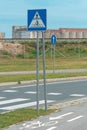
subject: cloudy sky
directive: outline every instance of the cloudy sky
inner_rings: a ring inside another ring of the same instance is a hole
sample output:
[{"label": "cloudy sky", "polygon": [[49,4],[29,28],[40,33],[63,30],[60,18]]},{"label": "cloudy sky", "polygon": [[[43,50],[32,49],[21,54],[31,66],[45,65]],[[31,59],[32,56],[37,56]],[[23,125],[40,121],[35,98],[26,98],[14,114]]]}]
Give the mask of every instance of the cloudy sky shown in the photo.
[{"label": "cloudy sky", "polygon": [[7,38],[8,37],[12,37],[12,26],[21,26],[26,25],[27,27],[27,10],[32,9],[47,9],[47,28],[50,29],[67,28],[87,28],[87,0],[0,0],[0,32],[5,32]]}]

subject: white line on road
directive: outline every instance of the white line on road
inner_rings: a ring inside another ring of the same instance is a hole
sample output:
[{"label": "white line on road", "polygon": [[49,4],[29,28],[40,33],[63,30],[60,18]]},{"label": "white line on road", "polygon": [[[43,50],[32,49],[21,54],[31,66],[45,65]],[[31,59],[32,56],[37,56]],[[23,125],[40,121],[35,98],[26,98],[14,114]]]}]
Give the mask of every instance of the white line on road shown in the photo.
[{"label": "white line on road", "polygon": [[72,94],[69,96],[81,97],[85,96],[87,95],[81,94]]},{"label": "white line on road", "polygon": [[28,92],[23,92],[25,93],[32,94],[36,94],[36,92],[32,91],[26,91]]},{"label": "white line on road", "polygon": [[52,127],[47,129],[45,130],[51,130],[56,129],[56,127]]},{"label": "white line on road", "polygon": [[84,116],[80,115],[82,116],[78,116],[67,121],[67,122],[71,122],[81,118]]},{"label": "white line on road", "polygon": [[70,112],[56,117],[50,117],[49,120],[54,120],[61,119],[63,117],[73,114],[75,112]]},{"label": "white line on road", "polygon": [[[37,105],[36,104],[36,102],[29,102],[31,103],[26,103],[22,104],[9,106],[0,108],[2,110],[15,110],[16,109],[29,107]],[[54,100],[48,100],[47,103],[49,103],[56,102]],[[40,106],[42,104],[44,104],[44,100],[43,100],[39,101]]]},{"label": "white line on road", "polygon": [[0,101],[0,105],[8,104],[11,103],[23,101],[28,100],[30,99],[19,98],[15,98],[17,99],[13,99],[2,101]]},{"label": "white line on road", "polygon": [[17,90],[5,90],[2,92],[17,92]]},{"label": "white line on road", "polygon": [[57,96],[58,95],[62,95],[62,93],[49,93],[46,95],[53,95]]},{"label": "white line on road", "polygon": [[0,99],[3,99],[7,97],[5,97],[0,97]]}]

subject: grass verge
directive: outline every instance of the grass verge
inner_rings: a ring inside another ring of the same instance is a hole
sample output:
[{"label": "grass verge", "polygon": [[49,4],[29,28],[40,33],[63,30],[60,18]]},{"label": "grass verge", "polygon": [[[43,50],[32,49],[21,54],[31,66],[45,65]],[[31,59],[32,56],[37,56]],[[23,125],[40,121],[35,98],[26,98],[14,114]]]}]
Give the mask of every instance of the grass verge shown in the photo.
[{"label": "grass verge", "polygon": [[[0,59],[0,72],[5,72],[20,71],[27,71],[36,70],[36,59],[16,59],[12,58],[14,59]],[[55,65],[55,70],[64,69],[82,69],[82,68],[86,69],[87,67],[87,59],[86,57],[80,58],[75,58],[69,57],[71,58],[55,58],[55,62],[54,67]],[[46,58],[46,70],[52,70],[53,68],[53,59],[50,58]],[[39,69],[42,70],[43,70],[43,63],[42,59],[39,59]]]},{"label": "grass verge", "polygon": [[7,127],[11,125],[19,123],[24,121],[28,121],[38,117],[41,116],[47,115],[53,112],[55,112],[55,110],[50,110],[52,109],[47,110],[47,112],[44,111],[46,110],[40,109],[39,111],[39,115],[37,115],[37,113],[35,109],[32,109],[27,108],[23,109],[19,109],[15,111],[7,112],[9,113],[0,114],[0,130],[3,128]]},{"label": "grass verge", "polygon": [[[35,80],[36,78],[36,74],[27,74],[25,75],[9,75],[7,76],[3,75],[5,76],[0,76],[0,83],[5,82],[18,82],[18,83],[22,81],[26,81]],[[67,73],[57,74],[53,73],[51,74],[47,74],[46,77],[48,79],[63,78],[70,77],[85,76],[87,76],[87,72],[83,73],[82,72],[80,73]],[[43,79],[43,75],[41,73],[40,78],[41,79]]]}]

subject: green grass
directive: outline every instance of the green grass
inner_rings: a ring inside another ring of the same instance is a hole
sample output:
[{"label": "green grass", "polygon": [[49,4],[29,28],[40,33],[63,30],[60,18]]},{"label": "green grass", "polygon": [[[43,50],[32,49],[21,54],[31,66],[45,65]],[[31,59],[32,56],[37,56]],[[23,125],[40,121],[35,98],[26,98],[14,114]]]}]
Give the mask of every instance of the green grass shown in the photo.
[{"label": "green grass", "polygon": [[16,82],[30,80],[35,80],[36,79],[36,75],[32,74],[33,75],[30,74],[28,75],[12,75],[4,76],[0,76],[0,82]]},{"label": "green grass", "polygon": [[1,128],[4,128],[9,126],[15,124],[25,121],[28,121],[32,119],[36,118],[40,116],[43,116],[49,114],[53,112],[55,112],[55,110],[47,110],[47,112],[44,111],[46,110],[41,109],[39,110],[39,114],[36,113],[38,112],[34,109],[24,108],[26,109],[20,109],[6,113],[2,114],[0,114],[0,129],[1,130]]},{"label": "green grass", "polygon": [[[0,59],[0,72],[4,72],[15,71],[27,71],[36,70],[36,59]],[[87,68],[87,59],[86,57],[76,58],[70,57],[72,58],[67,58],[61,57],[63,58],[56,58],[55,56],[55,69],[72,69],[79,68],[77,69],[83,68]],[[46,58],[46,69],[48,70],[52,70],[53,68],[53,59],[49,58]],[[41,57],[39,61],[39,67],[41,71],[43,68],[43,63]]]},{"label": "green grass", "polygon": [[0,72],[4,72],[2,71],[6,72],[11,71],[24,71],[31,70],[35,70],[36,65],[34,64],[36,64],[36,60],[28,59],[29,60],[25,59],[27,60],[23,59],[16,59],[12,58],[14,59],[1,59],[0,62]]},{"label": "green grass", "polygon": [[[36,75],[34,74],[30,74],[28,75],[12,75],[4,76],[0,76],[0,83],[7,82],[16,82],[20,83],[22,81],[27,81],[36,80]],[[79,73],[68,73],[58,74],[52,73],[53,74],[48,74],[47,73],[46,78],[49,79],[61,78],[72,77],[83,76],[87,76],[87,73],[81,73],[83,72]],[[43,75],[41,73],[39,78],[42,79],[43,79]]]},{"label": "green grass", "polygon": [[[0,72],[18,71],[27,71],[36,70],[36,59],[1,59],[0,62]],[[70,57],[72,58],[57,58],[56,57],[54,66],[55,70],[64,69],[87,69],[87,58],[82,57],[80,58],[74,58]],[[36,78],[36,74],[31,74],[33,75],[28,74],[24,75],[8,75],[0,76],[0,82],[13,82],[17,81],[15,82],[30,80],[35,80]],[[69,73],[71,74],[47,74],[47,76],[46,77],[50,79],[51,78],[58,78],[65,77],[80,76],[86,76],[87,74],[87,73],[71,73],[73,74]],[[53,70],[53,59],[49,58],[46,58],[46,70]],[[41,58],[39,61],[40,70],[43,70],[43,63]],[[40,79],[44,78],[42,77],[44,76],[40,75]]]}]

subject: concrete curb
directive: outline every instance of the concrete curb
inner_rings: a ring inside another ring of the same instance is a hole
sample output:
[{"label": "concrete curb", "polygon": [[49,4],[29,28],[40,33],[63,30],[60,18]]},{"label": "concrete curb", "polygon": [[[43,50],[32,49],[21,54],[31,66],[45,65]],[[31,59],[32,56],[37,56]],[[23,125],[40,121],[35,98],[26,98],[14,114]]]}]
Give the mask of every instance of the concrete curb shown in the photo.
[{"label": "concrete curb", "polygon": [[48,106],[48,109],[60,109],[65,107],[72,106],[84,103],[87,103],[87,97],[86,97],[84,98],[83,98],[75,100],[65,102],[51,105]]}]

